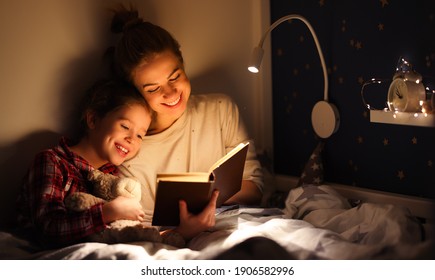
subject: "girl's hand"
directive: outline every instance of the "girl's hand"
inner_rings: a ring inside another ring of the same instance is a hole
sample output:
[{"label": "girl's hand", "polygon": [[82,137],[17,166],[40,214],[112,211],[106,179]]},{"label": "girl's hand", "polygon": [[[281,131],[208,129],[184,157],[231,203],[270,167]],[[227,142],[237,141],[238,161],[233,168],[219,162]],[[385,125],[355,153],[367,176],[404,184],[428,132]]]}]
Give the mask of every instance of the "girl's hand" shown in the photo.
[{"label": "girl's hand", "polygon": [[113,222],[113,221],[122,219],[143,221],[145,216],[144,212],[141,205],[139,201],[134,198],[130,198],[119,196],[111,201],[104,204],[103,207],[103,221],[107,224]]},{"label": "girl's hand", "polygon": [[180,218],[180,225],[174,230],[182,235],[185,240],[188,240],[194,237],[198,234],[206,230],[207,230],[215,225],[215,217],[216,203],[219,193],[216,189],[213,193],[209,202],[202,212],[196,215],[188,212],[186,202],[182,200],[179,202]]}]

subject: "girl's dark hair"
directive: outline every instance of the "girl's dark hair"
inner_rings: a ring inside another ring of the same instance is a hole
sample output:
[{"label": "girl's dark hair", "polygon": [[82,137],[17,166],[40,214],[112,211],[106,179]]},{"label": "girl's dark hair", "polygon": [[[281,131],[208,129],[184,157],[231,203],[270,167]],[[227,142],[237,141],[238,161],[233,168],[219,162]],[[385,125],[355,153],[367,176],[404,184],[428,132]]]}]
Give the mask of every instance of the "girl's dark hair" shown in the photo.
[{"label": "girl's dark hair", "polygon": [[111,25],[111,31],[114,33],[123,33],[114,49],[112,49],[113,53],[113,66],[115,73],[130,82],[132,81],[132,73],[135,67],[140,63],[150,58],[156,54],[167,50],[172,51],[183,65],[184,63],[179,43],[175,39],[169,32],[161,27],[148,22],[144,22],[139,16],[137,10],[131,6],[129,9],[121,5],[113,10],[114,14]]},{"label": "girl's dark hair", "polygon": [[117,80],[101,80],[96,82],[93,86],[88,89],[82,101],[80,108],[81,113],[79,123],[78,140],[86,135],[88,129],[87,120],[87,116],[88,112],[94,112],[99,119],[104,118],[107,114],[127,105],[138,104],[144,106],[152,115],[152,112],[148,104],[141,94],[131,85],[125,82]]}]

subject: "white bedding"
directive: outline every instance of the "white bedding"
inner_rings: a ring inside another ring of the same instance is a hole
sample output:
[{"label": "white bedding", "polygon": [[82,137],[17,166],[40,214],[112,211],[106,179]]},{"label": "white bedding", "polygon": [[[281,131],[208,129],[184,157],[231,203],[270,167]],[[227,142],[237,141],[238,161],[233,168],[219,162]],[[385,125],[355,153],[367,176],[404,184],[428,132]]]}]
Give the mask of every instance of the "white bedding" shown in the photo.
[{"label": "white bedding", "polygon": [[[240,258],[241,251],[251,258],[270,258],[275,255],[298,259],[434,259],[434,239],[425,240],[422,225],[406,208],[385,204],[363,203],[356,207],[350,207],[349,203],[328,185],[321,186],[307,186],[291,190],[287,198],[285,209],[271,208],[240,208],[223,212],[216,216],[216,226],[211,230],[201,234],[189,242],[186,248],[176,248],[161,243],[141,242],[121,244],[83,243],[55,250],[41,251],[29,242],[6,232],[0,232],[0,259],[193,259]],[[255,242],[241,243],[257,236],[267,237],[281,246],[269,246],[267,252],[255,249]],[[288,255],[281,255],[284,248]]]}]

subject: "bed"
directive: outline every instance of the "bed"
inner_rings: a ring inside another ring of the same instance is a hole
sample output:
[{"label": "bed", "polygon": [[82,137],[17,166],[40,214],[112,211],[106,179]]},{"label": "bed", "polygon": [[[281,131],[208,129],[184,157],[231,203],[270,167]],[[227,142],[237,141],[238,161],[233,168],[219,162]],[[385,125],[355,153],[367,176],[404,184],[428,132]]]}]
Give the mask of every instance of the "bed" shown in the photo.
[{"label": "bed", "polygon": [[54,250],[42,250],[30,242],[8,231],[0,231],[0,259],[68,259],[76,259],[181,260],[240,259],[281,259],[316,260],[331,259],[335,260],[384,259],[435,259],[433,216],[435,205],[432,200],[379,192],[348,186],[329,183],[317,184],[307,184],[296,187],[297,177],[274,177],[275,189],[268,197],[267,204],[260,207],[246,207],[242,206],[227,208],[216,216],[216,227],[194,238],[183,249],[160,243],[146,242],[136,242],[124,244],[82,243]]}]

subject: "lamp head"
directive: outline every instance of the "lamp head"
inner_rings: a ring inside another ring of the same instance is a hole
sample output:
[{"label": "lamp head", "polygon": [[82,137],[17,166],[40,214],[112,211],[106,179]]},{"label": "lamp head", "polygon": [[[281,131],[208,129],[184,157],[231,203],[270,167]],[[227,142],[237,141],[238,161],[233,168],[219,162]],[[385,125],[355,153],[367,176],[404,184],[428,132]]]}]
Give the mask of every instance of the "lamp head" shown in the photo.
[{"label": "lamp head", "polygon": [[253,50],[250,62],[248,68],[249,71],[253,73],[258,73],[259,71],[259,67],[260,67],[264,52],[263,48],[260,46],[258,46],[253,49]]}]

